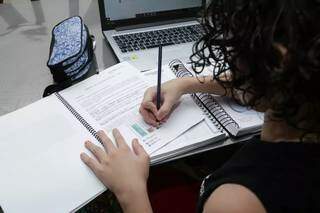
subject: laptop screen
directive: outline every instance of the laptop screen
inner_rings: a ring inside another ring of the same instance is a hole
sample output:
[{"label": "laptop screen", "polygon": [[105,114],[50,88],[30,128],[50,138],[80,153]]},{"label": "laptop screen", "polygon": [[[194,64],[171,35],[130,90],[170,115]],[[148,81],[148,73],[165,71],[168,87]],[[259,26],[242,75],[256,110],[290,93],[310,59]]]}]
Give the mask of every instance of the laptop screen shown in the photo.
[{"label": "laptop screen", "polygon": [[104,0],[105,6],[105,14],[107,18],[111,21],[136,18],[142,17],[155,16],[162,13],[179,10],[184,9],[195,8],[199,8],[202,4],[202,0]]},{"label": "laptop screen", "polygon": [[182,18],[194,18],[198,16],[199,11],[203,8],[205,4],[205,0],[99,0],[99,7],[101,19],[101,22],[103,30],[119,27],[131,25],[147,23],[161,21],[172,20]]}]

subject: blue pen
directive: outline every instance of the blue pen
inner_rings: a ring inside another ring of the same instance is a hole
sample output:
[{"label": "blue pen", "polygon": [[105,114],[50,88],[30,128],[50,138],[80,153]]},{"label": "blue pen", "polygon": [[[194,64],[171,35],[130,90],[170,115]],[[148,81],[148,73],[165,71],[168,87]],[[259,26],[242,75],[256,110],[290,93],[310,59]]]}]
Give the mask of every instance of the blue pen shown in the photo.
[{"label": "blue pen", "polygon": [[162,61],[162,46],[160,43],[159,47],[158,60],[158,73],[157,90],[157,100],[156,104],[157,110],[159,110],[161,106],[161,77]]}]

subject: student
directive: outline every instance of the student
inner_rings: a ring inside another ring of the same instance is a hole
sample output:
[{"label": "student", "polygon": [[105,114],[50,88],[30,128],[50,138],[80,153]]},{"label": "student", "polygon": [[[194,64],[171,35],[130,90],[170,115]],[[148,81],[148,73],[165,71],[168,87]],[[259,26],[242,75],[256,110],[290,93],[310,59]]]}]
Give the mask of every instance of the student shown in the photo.
[{"label": "student", "polygon": [[[249,141],[223,166],[205,179],[200,189],[199,212],[320,212],[320,146],[319,142],[320,128],[320,49],[320,1],[312,0],[307,1],[289,0],[278,1],[274,0],[216,0],[211,2],[206,12],[203,24],[207,34],[194,46],[193,65],[199,67],[209,63],[216,64],[218,71],[210,77],[202,78],[183,78],[170,81],[162,85],[162,105],[158,112],[155,105],[156,88],[149,88],[146,92],[140,108],[141,113],[146,122],[152,125],[158,125],[158,121],[165,122],[168,118],[172,108],[183,94],[201,92],[230,96],[245,105],[266,113],[260,136]],[[103,132],[99,132],[99,136],[103,140],[106,151],[86,141],[86,146],[96,157],[98,161],[81,153],[81,158],[107,187],[114,192],[125,212],[153,212],[148,198],[146,183],[148,178],[149,158],[137,140],[133,141],[133,153],[129,148],[118,131],[113,130],[118,146],[114,146]]]}]

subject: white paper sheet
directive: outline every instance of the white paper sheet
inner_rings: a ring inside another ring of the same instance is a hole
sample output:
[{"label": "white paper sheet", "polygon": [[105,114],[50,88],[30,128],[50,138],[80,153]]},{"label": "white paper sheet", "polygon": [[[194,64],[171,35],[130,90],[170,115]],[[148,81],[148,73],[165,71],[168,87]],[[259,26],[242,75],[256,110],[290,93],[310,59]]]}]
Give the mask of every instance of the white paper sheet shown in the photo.
[{"label": "white paper sheet", "polygon": [[152,153],[165,145],[204,119],[201,112],[192,101],[188,98],[183,99],[179,105],[172,114],[167,122],[158,129],[150,126],[145,123],[138,111],[140,105],[145,91],[150,85],[140,73],[128,63],[122,63],[104,71],[97,75],[59,93],[77,110],[77,111],[92,123],[94,123],[95,128],[101,128],[110,133],[113,128],[118,128],[130,146],[132,139],[137,138],[148,153]]},{"label": "white paper sheet", "polygon": [[0,182],[0,204],[5,212],[67,212],[78,206],[105,189],[103,185],[84,164],[80,161],[80,153],[86,151],[84,144],[85,139],[95,141],[93,137],[83,126],[63,105],[54,95],[52,95],[33,104],[7,115],[0,117],[0,167],[1,171]]}]

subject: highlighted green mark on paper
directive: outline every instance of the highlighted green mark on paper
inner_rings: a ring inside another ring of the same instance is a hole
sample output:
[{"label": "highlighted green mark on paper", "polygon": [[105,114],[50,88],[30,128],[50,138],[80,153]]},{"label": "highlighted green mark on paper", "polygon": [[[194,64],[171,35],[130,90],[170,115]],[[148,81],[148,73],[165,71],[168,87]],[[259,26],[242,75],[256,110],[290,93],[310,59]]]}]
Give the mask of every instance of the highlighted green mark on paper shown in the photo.
[{"label": "highlighted green mark on paper", "polygon": [[146,136],[148,133],[142,129],[139,125],[135,123],[135,125],[134,123],[131,127],[142,137]]}]

